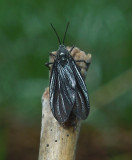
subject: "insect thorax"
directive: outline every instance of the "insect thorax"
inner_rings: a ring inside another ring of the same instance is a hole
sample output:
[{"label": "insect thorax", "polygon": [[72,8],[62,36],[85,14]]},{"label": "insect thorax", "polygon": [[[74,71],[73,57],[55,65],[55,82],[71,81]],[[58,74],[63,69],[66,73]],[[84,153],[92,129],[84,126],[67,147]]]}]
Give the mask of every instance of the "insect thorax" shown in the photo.
[{"label": "insect thorax", "polygon": [[67,61],[67,60],[69,57],[69,52],[64,45],[60,45],[57,53],[57,58],[62,65],[65,65]]}]

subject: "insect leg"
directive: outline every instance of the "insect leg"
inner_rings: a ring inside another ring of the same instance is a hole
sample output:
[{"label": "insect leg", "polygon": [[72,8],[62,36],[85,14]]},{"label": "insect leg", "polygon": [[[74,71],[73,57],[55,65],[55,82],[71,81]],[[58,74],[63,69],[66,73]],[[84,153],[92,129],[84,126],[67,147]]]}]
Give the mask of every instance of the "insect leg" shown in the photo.
[{"label": "insect leg", "polygon": [[73,45],[70,50],[69,52],[71,53],[74,48],[76,47]]},{"label": "insect leg", "polygon": [[57,56],[52,53],[51,53],[48,55],[55,57]]},{"label": "insect leg", "polygon": [[50,69],[49,65],[53,64],[53,62],[48,62],[50,63],[44,63],[46,64],[44,65]]},{"label": "insect leg", "polygon": [[86,64],[86,70],[87,70],[90,64],[90,62],[85,60],[77,60],[74,62],[82,62]]}]

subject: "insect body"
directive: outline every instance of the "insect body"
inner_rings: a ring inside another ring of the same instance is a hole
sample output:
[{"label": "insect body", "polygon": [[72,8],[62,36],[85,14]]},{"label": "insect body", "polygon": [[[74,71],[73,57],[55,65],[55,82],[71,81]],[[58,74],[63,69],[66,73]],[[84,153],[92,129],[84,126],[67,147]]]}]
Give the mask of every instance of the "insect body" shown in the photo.
[{"label": "insect body", "polygon": [[53,63],[47,63],[46,66],[53,65],[52,68],[50,80],[50,102],[51,110],[54,116],[58,122],[63,123],[67,122],[71,114],[73,114],[78,119],[86,119],[89,113],[90,107],[89,103],[89,99],[87,89],[83,78],[81,74],[80,69],[77,65],[76,62],[83,62],[87,64],[87,65],[90,63],[83,60],[79,61],[75,61],[71,55],[70,54],[73,48],[74,48],[73,46],[69,52],[63,44],[60,44],[59,48],[56,55],[50,54],[55,57],[55,59]]}]

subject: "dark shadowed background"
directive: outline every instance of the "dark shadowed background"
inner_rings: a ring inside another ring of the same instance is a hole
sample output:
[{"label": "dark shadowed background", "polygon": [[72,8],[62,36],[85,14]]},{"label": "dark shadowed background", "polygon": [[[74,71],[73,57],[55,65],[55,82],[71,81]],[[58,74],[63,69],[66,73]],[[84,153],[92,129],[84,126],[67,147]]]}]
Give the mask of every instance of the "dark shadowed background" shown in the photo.
[{"label": "dark shadowed background", "polygon": [[92,63],[89,69],[86,82],[90,97],[91,103],[91,112],[88,118],[83,124],[80,135],[77,152],[77,160],[132,160],[132,66],[132,4],[132,0],[86,0],[82,1],[78,0],[74,1],[69,0],[63,1],[28,0],[11,0],[0,0],[0,160],[36,160],[38,157],[39,143],[39,139],[41,124],[41,97],[44,90],[49,83],[48,74],[48,70],[43,64],[48,61],[48,56],[50,52],[58,49],[58,42],[49,23],[53,23],[61,38],[63,37],[64,32],[67,22],[70,21],[70,26],[67,35],[65,44],[70,46],[75,45],[81,49],[88,53],[92,53]]}]

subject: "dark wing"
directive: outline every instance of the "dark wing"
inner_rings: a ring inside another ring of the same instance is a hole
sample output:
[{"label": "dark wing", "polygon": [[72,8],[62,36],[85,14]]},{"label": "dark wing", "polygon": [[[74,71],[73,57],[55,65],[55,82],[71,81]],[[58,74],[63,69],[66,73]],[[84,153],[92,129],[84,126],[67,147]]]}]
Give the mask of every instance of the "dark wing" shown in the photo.
[{"label": "dark wing", "polygon": [[59,63],[58,63],[55,61],[53,65],[51,74],[50,83],[50,104],[52,112],[54,116],[60,123],[64,123],[68,119],[75,102],[76,95],[75,86],[76,88],[76,83],[74,75],[72,69],[70,68],[69,61],[64,67]]},{"label": "dark wing", "polygon": [[86,85],[82,76],[80,72],[80,70],[78,66],[76,64],[73,58],[71,56],[70,61],[70,65],[74,74],[76,82],[76,95],[77,93],[76,97],[75,104],[73,108],[73,113],[80,119],[84,119],[82,120],[86,119],[89,113],[90,109],[90,105],[89,101],[88,92],[86,86]]}]

